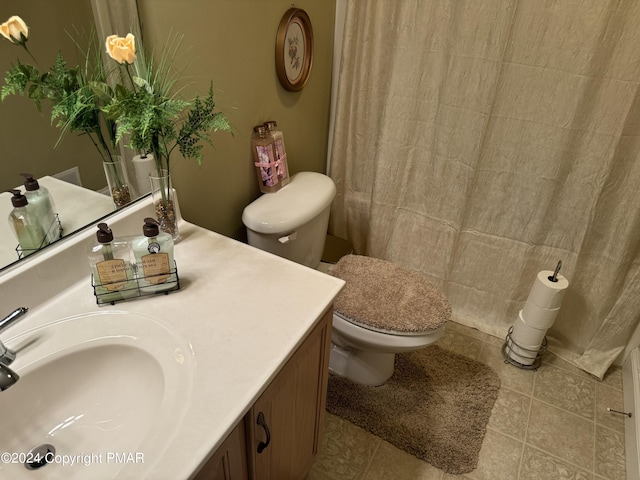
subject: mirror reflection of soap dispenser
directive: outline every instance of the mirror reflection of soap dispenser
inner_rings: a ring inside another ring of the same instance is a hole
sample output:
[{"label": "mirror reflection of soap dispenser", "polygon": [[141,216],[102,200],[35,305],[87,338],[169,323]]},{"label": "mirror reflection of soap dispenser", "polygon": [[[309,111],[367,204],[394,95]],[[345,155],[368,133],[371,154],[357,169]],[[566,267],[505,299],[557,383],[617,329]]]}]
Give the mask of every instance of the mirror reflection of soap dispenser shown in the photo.
[{"label": "mirror reflection of soap dispenser", "polygon": [[174,261],[173,249],[174,243],[171,235],[160,231],[158,222],[152,218],[144,218],[143,236],[137,238],[132,241],[132,247],[136,262],[140,290],[144,292],[160,292],[176,287],[177,279]]},{"label": "mirror reflection of soap dispenser", "polygon": [[92,270],[95,293],[101,303],[115,301],[139,295],[136,283],[133,279],[133,274],[129,244],[125,241],[114,240],[113,234],[107,223],[99,223],[96,235],[97,243],[91,246],[88,255],[89,262]]},{"label": "mirror reflection of soap dispenser", "polygon": [[14,195],[11,199],[13,207],[8,218],[10,228],[17,239],[22,256],[26,256],[49,244],[40,220],[35,211],[29,208],[28,198],[19,191],[14,189],[9,191]]},{"label": "mirror reflection of soap dispenser", "polygon": [[60,227],[56,214],[54,202],[51,196],[46,188],[39,185],[38,181],[30,174],[26,173],[19,174],[25,178],[24,186],[26,191],[25,195],[29,203],[31,209],[35,211],[47,236],[48,244],[60,238],[61,234]]}]

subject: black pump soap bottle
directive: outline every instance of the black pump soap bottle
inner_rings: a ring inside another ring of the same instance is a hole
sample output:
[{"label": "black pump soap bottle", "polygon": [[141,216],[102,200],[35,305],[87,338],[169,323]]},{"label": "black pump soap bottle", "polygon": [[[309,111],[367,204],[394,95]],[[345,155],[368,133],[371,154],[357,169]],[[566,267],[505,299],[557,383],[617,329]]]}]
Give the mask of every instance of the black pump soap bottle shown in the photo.
[{"label": "black pump soap bottle", "polygon": [[10,229],[18,241],[20,252],[19,256],[26,256],[49,244],[45,235],[40,219],[30,207],[27,197],[18,190],[9,190],[14,195],[11,199],[13,207],[8,217]]},{"label": "black pump soap bottle", "polygon": [[89,262],[92,270],[95,293],[100,303],[120,300],[139,295],[133,275],[129,245],[126,241],[114,240],[113,234],[107,223],[99,223],[96,235],[97,243],[91,246],[88,253]]},{"label": "black pump soap bottle", "polygon": [[48,243],[51,243],[59,238],[61,234],[60,225],[56,216],[56,212],[54,202],[47,188],[40,186],[38,181],[29,173],[20,173],[25,179],[24,186],[26,190],[25,195],[31,208],[39,218],[47,236]]},{"label": "black pump soap bottle", "polygon": [[142,230],[144,235],[132,241],[132,247],[136,262],[140,289],[145,292],[158,292],[174,288],[177,283],[177,278],[175,268],[173,250],[174,243],[171,235],[160,231],[158,222],[153,218],[145,218]]}]

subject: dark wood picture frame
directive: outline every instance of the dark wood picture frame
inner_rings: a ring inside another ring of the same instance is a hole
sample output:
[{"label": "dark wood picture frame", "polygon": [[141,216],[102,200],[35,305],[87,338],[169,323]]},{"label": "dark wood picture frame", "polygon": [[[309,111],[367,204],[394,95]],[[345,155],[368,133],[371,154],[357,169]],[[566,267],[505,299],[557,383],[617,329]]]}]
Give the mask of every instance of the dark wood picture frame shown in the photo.
[{"label": "dark wood picture frame", "polygon": [[313,60],[313,32],[309,17],[304,10],[297,8],[291,8],[285,12],[279,24],[276,38],[275,57],[277,75],[283,87],[289,91],[299,91],[303,89],[309,78]]}]

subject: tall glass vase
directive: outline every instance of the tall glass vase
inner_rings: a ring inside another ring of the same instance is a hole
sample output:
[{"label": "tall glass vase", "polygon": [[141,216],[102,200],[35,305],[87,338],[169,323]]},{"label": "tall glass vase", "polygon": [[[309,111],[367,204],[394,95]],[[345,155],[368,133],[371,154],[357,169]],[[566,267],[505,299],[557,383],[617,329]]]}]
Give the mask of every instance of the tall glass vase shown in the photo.
[{"label": "tall glass vase", "polygon": [[170,174],[165,170],[161,170],[150,175],[151,189],[152,199],[155,207],[156,217],[160,225],[161,230],[172,235],[174,241],[179,240],[179,234],[174,201],[174,194],[172,186]]},{"label": "tall glass vase", "polygon": [[114,208],[119,208],[131,202],[132,198],[131,192],[125,166],[124,161],[121,157],[114,157],[114,162],[103,162],[104,169],[110,194],[114,204]]}]

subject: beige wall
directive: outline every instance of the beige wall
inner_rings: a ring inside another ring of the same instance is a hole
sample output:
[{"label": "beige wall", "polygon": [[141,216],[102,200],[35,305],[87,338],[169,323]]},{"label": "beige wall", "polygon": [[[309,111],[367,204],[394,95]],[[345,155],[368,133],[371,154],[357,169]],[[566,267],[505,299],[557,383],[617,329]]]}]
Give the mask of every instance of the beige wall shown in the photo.
[{"label": "beige wall", "polygon": [[214,82],[216,103],[232,122],[234,134],[222,133],[214,135],[215,149],[205,145],[203,166],[199,167],[192,162],[176,156],[172,160],[172,171],[183,215],[187,220],[228,236],[244,238],[244,228],[241,221],[242,209],[260,195],[251,156],[250,141],[253,126],[274,119],[284,133],[291,174],[302,170],[325,172],[329,116],[335,1],[301,0],[295,6],[304,9],[311,19],[314,36],[314,55],[311,76],[305,88],[299,93],[288,92],[281,87],[277,78],[274,62],[275,36],[281,17],[291,6],[290,0],[138,0],[143,32],[146,45],[163,46],[171,31],[184,34],[182,49],[188,51],[189,64],[185,72],[200,93],[205,95],[211,78]]},{"label": "beige wall", "polygon": [[[53,148],[59,136],[59,130],[51,126],[49,108],[44,108],[42,113],[38,112],[33,102],[25,97],[13,96],[0,103],[0,192],[18,185],[23,181],[18,173],[27,172],[39,176],[56,173],[77,165],[80,169],[82,180],[85,186],[94,189],[102,188],[106,183],[99,155],[88,138],[69,134],[57,148]],[[30,27],[29,48],[45,71],[53,63],[60,49],[70,64],[76,58],[74,45],[67,33],[76,28],[87,31],[91,28],[93,18],[89,0],[58,0],[54,2],[47,0],[30,1],[18,0],[3,0],[0,4],[0,22],[4,22],[12,15],[20,15]],[[0,74],[3,85],[5,73],[18,58],[24,63],[33,63],[26,52],[20,47],[14,45],[2,37],[0,41]]]}]

